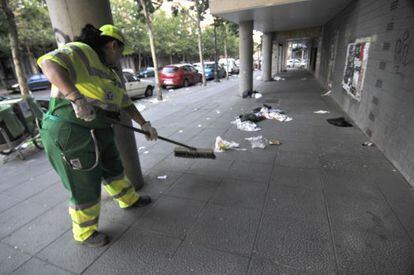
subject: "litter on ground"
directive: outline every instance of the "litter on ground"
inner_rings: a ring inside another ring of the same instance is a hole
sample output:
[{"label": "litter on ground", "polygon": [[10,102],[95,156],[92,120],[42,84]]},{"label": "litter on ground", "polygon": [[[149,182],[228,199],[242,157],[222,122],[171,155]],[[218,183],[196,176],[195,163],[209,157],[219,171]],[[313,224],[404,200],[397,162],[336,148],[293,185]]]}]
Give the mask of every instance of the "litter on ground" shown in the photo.
[{"label": "litter on ground", "polygon": [[330,95],[332,91],[330,90],[325,93],[320,96],[329,96]]},{"label": "litter on ground", "polygon": [[262,97],[263,95],[261,93],[257,92],[258,93],[254,93],[253,96],[255,99],[258,99]]},{"label": "litter on ground", "polygon": [[143,112],[141,111],[145,110],[146,106],[145,108],[145,105],[141,104],[135,104],[135,105],[139,112]]},{"label": "litter on ground", "polygon": [[343,117],[339,117],[337,118],[327,119],[328,123],[329,123],[338,127],[352,127],[354,126]]},{"label": "litter on ground", "polygon": [[317,110],[319,111],[314,111],[315,114],[328,114],[331,112],[324,110]]},{"label": "litter on ground", "polygon": [[275,76],[273,79],[276,81],[284,80],[286,79],[278,76]]},{"label": "litter on ground", "polygon": [[150,152],[148,151],[144,151],[143,154],[148,154]]},{"label": "litter on ground", "polygon": [[258,136],[254,137],[246,138],[244,139],[247,140],[251,142],[251,147],[253,148],[257,148],[264,149],[266,147],[266,143],[265,138],[264,140],[262,136]]},{"label": "litter on ground", "polygon": [[163,180],[167,179],[167,175],[163,175],[161,176],[157,176],[157,179],[162,180]]},{"label": "litter on ground", "polygon": [[362,143],[362,146],[368,147],[372,147],[376,145],[374,143],[369,141],[366,141]]},{"label": "litter on ground", "polygon": [[259,114],[264,117],[268,119],[274,119],[283,122],[288,122],[292,120],[292,118],[288,116],[282,111],[278,109],[271,108],[270,106],[266,107],[262,107],[260,110]]},{"label": "litter on ground", "polygon": [[237,129],[244,131],[248,131],[250,132],[255,131],[259,131],[262,129],[258,127],[257,126],[254,122],[248,121],[241,121],[240,118],[237,118],[237,119],[231,122],[231,123],[236,125]]},{"label": "litter on ground", "polygon": [[281,145],[281,141],[277,139],[273,138],[272,138],[268,140],[268,144],[271,145]]},{"label": "litter on ground", "polygon": [[199,129],[201,126],[202,128],[202,124],[198,124]]},{"label": "litter on ground", "polygon": [[221,113],[220,110],[216,110],[216,113],[219,114]]},{"label": "litter on ground", "polygon": [[139,151],[146,149],[146,147],[144,146],[142,146],[138,148],[138,152]]},{"label": "litter on ground", "polygon": [[177,132],[182,133],[183,133],[183,130],[180,130]]},{"label": "litter on ground", "polygon": [[219,135],[218,137],[216,137],[214,152],[216,152],[218,153],[226,151],[233,148],[238,148],[240,144],[233,141],[229,141],[231,142],[222,139]]}]

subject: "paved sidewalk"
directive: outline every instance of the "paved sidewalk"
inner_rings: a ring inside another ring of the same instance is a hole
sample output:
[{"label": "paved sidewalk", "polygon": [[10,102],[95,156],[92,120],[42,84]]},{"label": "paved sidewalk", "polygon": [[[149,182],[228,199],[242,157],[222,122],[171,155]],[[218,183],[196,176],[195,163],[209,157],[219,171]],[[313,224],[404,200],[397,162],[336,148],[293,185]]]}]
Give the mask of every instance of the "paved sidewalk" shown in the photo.
[{"label": "paved sidewalk", "polygon": [[[319,96],[324,92],[310,74],[305,72],[289,72],[283,76],[287,80],[275,82],[256,82],[256,89],[264,93],[261,99],[242,99],[236,96],[237,78],[201,89],[189,88],[168,93],[166,102],[154,104],[147,100],[140,101],[146,108],[143,113],[162,134],[193,145],[205,147],[212,146],[217,136],[238,142],[248,151],[233,151],[217,154],[217,160],[198,160],[174,158],[172,152],[174,146],[162,142],[150,143],[137,135],[141,163],[145,176],[146,184],[142,191],[151,194],[156,200],[150,207],[129,211],[120,210],[108,197],[104,195],[99,228],[111,236],[111,245],[98,249],[89,249],[77,246],[71,240],[70,222],[67,210],[66,193],[42,152],[32,152],[26,161],[14,160],[0,166],[0,273],[29,274],[239,274],[412,274],[414,267],[414,191],[376,147],[360,146],[367,139],[357,127],[341,128],[328,124],[325,119],[344,115],[330,98]],[[263,121],[257,124],[263,129],[258,132],[242,132],[230,124],[235,115],[248,112],[264,103],[287,111],[293,118],[291,122]],[[280,139],[283,145],[253,150],[244,138],[258,135]],[[329,110],[330,114],[313,114],[320,109]],[[167,180],[157,180],[159,175],[167,175]]]}]

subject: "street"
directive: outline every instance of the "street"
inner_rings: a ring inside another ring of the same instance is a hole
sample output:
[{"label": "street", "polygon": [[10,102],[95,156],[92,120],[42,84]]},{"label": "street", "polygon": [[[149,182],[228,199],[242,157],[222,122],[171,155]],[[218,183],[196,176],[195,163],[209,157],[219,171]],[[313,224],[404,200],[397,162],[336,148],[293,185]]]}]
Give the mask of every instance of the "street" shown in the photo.
[{"label": "street", "polygon": [[[42,151],[33,149],[25,151],[26,161],[13,157],[0,166],[0,272],[27,274],[33,269],[42,274],[112,274],[122,272],[126,274],[215,274],[336,273],[337,266],[388,274],[396,273],[394,263],[398,262],[398,274],[409,274],[414,259],[412,209],[414,194],[402,176],[386,159],[378,148],[360,146],[367,139],[357,127],[341,128],[328,124],[325,119],[343,114],[330,98],[320,96],[324,91],[310,73],[291,71],[281,76],[286,80],[266,82],[255,81],[255,87],[264,97],[256,99],[241,99],[237,94],[237,80],[208,83],[207,87],[194,86],[165,92],[165,102],[156,102],[155,97],[135,101],[145,118],[151,121],[161,135],[198,147],[212,148],[217,136],[240,144],[239,149],[216,153],[216,160],[175,158],[173,154],[174,146],[161,141],[149,142],[139,134],[135,134],[145,183],[140,192],[151,195],[154,201],[149,207],[124,212],[103,192],[99,228],[110,236],[112,242],[105,248],[93,250],[73,244],[70,219],[67,213],[67,193]],[[241,131],[230,123],[237,115],[247,113],[265,104],[285,110],[292,120],[287,122],[264,120],[257,124],[261,130],[254,132]],[[268,145],[263,149],[254,149],[246,138],[258,136],[281,141],[282,145]],[[330,114],[314,114],[315,110],[329,110]]]}]

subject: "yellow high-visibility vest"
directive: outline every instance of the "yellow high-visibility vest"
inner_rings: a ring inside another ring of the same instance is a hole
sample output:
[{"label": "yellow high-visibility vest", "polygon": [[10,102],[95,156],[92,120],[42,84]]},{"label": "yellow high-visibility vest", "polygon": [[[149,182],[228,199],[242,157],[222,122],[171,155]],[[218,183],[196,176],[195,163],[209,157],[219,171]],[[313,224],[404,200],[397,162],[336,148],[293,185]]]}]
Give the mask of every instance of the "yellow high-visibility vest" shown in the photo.
[{"label": "yellow high-visibility vest", "polygon": [[[103,64],[95,51],[87,44],[79,42],[72,42],[66,44],[59,48],[40,57],[37,61],[40,67],[43,60],[50,60],[57,63],[65,69],[78,90],[82,94],[94,105],[109,111],[115,111],[133,104],[123,87],[122,83],[116,72]],[[52,97],[62,97],[57,88],[52,85]]]}]

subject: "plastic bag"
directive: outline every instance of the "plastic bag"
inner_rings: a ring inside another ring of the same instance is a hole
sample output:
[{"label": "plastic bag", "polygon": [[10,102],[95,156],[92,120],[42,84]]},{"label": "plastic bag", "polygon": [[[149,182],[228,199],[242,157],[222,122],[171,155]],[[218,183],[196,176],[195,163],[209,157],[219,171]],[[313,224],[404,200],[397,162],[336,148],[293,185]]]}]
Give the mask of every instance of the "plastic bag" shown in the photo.
[{"label": "plastic bag", "polygon": [[245,131],[250,131],[248,132],[255,131],[259,131],[262,129],[258,127],[257,126],[254,122],[248,121],[241,121],[240,118],[238,118],[230,123],[235,124],[236,124],[237,129]]},{"label": "plastic bag", "polygon": [[219,135],[216,139],[215,144],[214,152],[223,152],[233,148],[238,148],[239,146],[239,144],[233,141],[229,141],[231,142],[222,139]]},{"label": "plastic bag", "polygon": [[255,137],[245,138],[245,140],[247,140],[251,142],[251,147],[253,148],[257,148],[264,149],[266,146],[266,140],[261,136],[257,136]]}]

